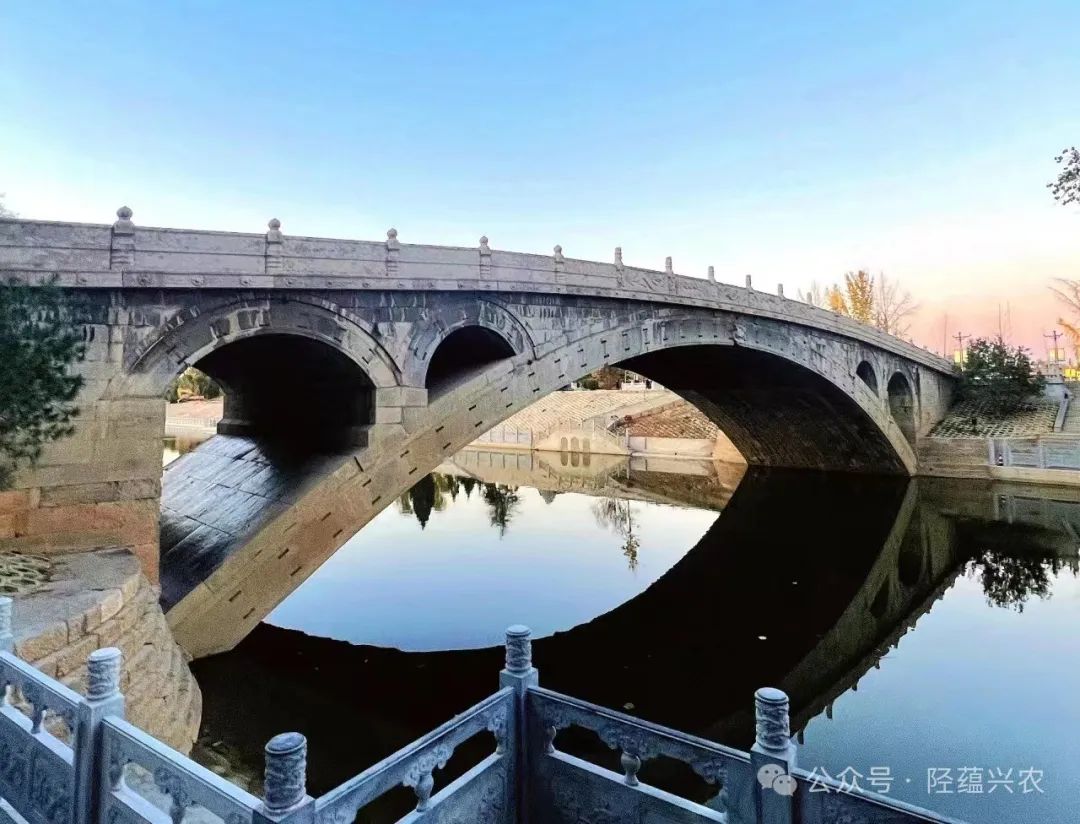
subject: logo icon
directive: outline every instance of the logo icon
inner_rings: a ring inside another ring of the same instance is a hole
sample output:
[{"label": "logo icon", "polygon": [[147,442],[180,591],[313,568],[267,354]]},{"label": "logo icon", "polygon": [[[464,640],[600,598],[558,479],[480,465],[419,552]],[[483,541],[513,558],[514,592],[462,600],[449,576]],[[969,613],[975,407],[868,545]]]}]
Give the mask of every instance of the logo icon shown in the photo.
[{"label": "logo icon", "polygon": [[783,767],[777,764],[765,764],[757,771],[757,778],[761,786],[766,789],[771,789],[783,796],[792,797],[797,789],[796,779],[785,771]]}]

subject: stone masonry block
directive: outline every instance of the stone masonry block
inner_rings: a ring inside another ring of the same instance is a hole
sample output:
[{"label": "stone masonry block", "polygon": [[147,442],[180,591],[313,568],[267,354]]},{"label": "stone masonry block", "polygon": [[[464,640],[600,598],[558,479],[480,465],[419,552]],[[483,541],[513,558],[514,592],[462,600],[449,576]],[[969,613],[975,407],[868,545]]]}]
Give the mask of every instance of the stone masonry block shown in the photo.
[{"label": "stone masonry block", "polygon": [[[85,665],[87,657],[100,646],[99,640],[96,634],[88,634],[73,643],[66,645],[42,659],[40,664],[49,667],[55,666],[56,675],[61,678]],[[39,667],[39,662],[35,662],[35,666]]]},{"label": "stone masonry block", "polygon": [[66,621],[58,621],[33,637],[25,639],[16,643],[15,652],[18,657],[26,661],[35,662],[63,649],[68,642],[68,625]]}]

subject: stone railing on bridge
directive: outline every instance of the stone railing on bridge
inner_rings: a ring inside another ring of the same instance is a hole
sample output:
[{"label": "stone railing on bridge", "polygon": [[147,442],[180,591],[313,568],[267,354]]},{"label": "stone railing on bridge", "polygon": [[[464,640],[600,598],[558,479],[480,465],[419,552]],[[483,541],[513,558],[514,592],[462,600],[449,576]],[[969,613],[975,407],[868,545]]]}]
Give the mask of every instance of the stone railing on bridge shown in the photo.
[{"label": "stone railing on bridge", "polygon": [[312,290],[517,291],[610,297],[728,310],[810,326],[868,342],[950,375],[954,364],[921,347],[822,308],[784,297],[781,286],[775,294],[754,289],[747,275],[745,289],[717,281],[711,266],[706,278],[676,275],[670,256],[663,272],[625,265],[621,248],[616,248],[612,264],[565,257],[561,245],[549,256],[492,249],[486,236],[473,248],[400,243],[396,229],[390,229],[384,242],[290,236],[283,233],[279,220],[270,220],[266,233],[256,234],[135,226],[131,209],[122,207],[111,225],[0,219],[0,273],[34,283],[55,275],[62,286],[81,288],[236,289]]},{"label": "stone railing on bridge", "polygon": [[[0,823],[9,824],[181,824],[186,821],[220,820],[226,824],[351,824],[365,806],[401,785],[413,789],[417,807],[402,822],[505,824],[526,820],[596,824],[648,820],[737,824],[821,824],[840,821],[898,824],[949,821],[931,813],[816,778],[795,768],[786,696],[778,690],[760,690],[756,696],[757,742],[747,754],[538,687],[528,629],[514,626],[507,631],[506,660],[498,691],[437,729],[316,799],[306,793],[306,739],[296,732],[275,736],[267,745],[263,796],[258,799],[125,722],[119,684],[120,651],[110,648],[93,652],[88,663],[88,696],[83,698],[11,655],[10,599],[0,599],[0,675],[4,689],[0,709]],[[683,763],[717,792],[710,801],[698,803],[646,784],[638,776],[644,762],[661,757]],[[557,732],[570,726],[590,731],[608,748],[619,751],[621,774],[557,749]],[[492,734],[492,752],[436,792],[436,774],[466,740]],[[827,792],[809,792],[812,781]]]}]

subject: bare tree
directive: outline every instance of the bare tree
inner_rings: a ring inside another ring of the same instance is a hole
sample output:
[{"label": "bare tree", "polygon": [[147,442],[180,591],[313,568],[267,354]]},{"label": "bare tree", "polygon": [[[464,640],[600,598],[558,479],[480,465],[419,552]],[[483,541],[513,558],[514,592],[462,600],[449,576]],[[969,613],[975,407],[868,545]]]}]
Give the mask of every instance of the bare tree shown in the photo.
[{"label": "bare tree", "polygon": [[1058,322],[1063,328],[1075,351],[1080,347],[1080,281],[1060,278],[1055,280],[1058,285],[1049,287],[1051,292],[1064,304],[1071,318],[1060,317]]},{"label": "bare tree", "polygon": [[5,196],[5,193],[0,193],[0,218],[10,218],[18,216],[4,205],[3,200]]},{"label": "bare tree", "polygon": [[827,302],[825,292],[816,280],[811,282],[808,290],[804,292],[802,289],[798,290],[798,299],[809,305],[827,309]]},{"label": "bare tree", "polygon": [[908,290],[902,288],[898,280],[888,278],[882,271],[876,279],[874,301],[875,325],[886,333],[906,338],[910,330],[910,320],[919,307]]}]

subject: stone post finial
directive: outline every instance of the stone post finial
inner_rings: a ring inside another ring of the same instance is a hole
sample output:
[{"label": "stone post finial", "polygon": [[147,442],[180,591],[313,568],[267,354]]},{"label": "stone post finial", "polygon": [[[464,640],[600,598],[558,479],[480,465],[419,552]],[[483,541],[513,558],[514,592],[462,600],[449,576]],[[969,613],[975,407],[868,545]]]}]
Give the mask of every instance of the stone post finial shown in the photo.
[{"label": "stone post finial", "polygon": [[784,288],[782,283],[778,283],[778,296],[782,298],[784,297]]},{"label": "stone post finial", "polygon": [[673,261],[671,256],[665,257],[665,270],[666,274],[670,275],[674,275],[673,268]]},{"label": "stone post finial", "polygon": [[87,660],[88,673],[87,680],[88,689],[87,698],[92,701],[98,701],[114,697],[120,693],[120,678],[122,662],[122,655],[121,650],[115,647],[105,647],[91,653]]},{"label": "stone post finial", "polygon": [[708,281],[714,283],[716,282],[715,271],[714,266],[710,265],[707,270],[707,277]]},{"label": "stone post finial", "polygon": [[754,749],[781,758],[786,757],[790,749],[789,712],[789,698],[782,690],[765,686],[755,692],[755,709],[756,731]]},{"label": "stone post finial", "polygon": [[400,247],[398,239],[398,233],[395,228],[391,228],[387,231],[386,252],[386,256],[387,276],[396,276],[398,270],[398,258]]},{"label": "stone post finial", "polygon": [[623,254],[622,246],[616,246],[614,252],[614,260],[615,266],[618,271],[622,271],[624,267]]},{"label": "stone post finial", "polygon": [[110,257],[110,269],[121,269],[133,266],[134,262],[135,238],[135,225],[132,220],[133,211],[128,206],[122,206],[116,211],[117,219],[113,224]]},{"label": "stone post finial", "polygon": [[489,239],[486,235],[480,237],[479,242],[479,246],[481,253],[490,253]]},{"label": "stone post finial", "polygon": [[564,266],[565,260],[561,245],[555,245],[553,250],[554,264],[554,268],[556,272],[562,271]]},{"label": "stone post finial", "polygon": [[12,652],[13,648],[12,612],[13,602],[11,598],[6,596],[0,596],[0,651]]},{"label": "stone post finial", "polygon": [[753,289],[752,282],[752,277],[750,274],[746,274],[745,279],[745,284],[747,289]]},{"label": "stone post finial", "polygon": [[507,672],[518,674],[527,672],[532,668],[531,645],[531,630],[523,625],[513,625],[506,630],[506,642],[505,668]]},{"label": "stone post finial", "polygon": [[264,792],[263,803],[268,813],[273,816],[281,815],[304,801],[306,796],[306,766],[307,744],[306,738],[301,733],[291,732],[274,736],[265,746]]},{"label": "stone post finial", "polygon": [[117,219],[113,225],[113,229],[114,233],[129,234],[134,234],[135,226],[131,219],[133,215],[133,210],[129,207],[123,206],[116,210]]},{"label": "stone post finial", "polygon": [[265,256],[265,266],[264,270],[266,274],[274,274],[279,273],[283,270],[282,254],[283,234],[280,229],[282,223],[277,218],[273,218],[267,224]]}]

